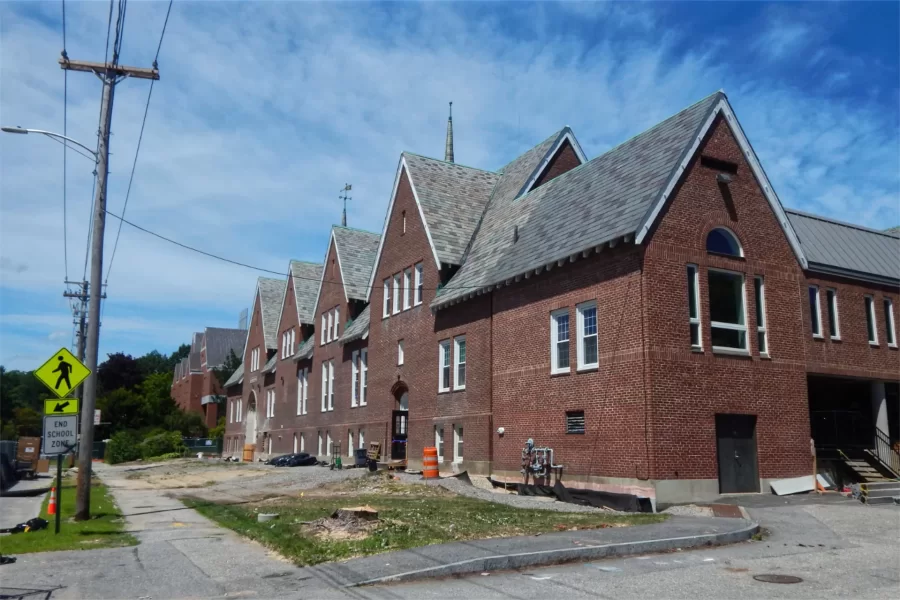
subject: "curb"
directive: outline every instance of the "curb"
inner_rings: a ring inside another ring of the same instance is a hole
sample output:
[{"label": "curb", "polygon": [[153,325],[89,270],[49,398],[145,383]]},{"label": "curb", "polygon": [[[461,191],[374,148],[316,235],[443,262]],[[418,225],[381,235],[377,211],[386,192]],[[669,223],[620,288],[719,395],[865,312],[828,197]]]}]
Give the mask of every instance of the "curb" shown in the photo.
[{"label": "curb", "polygon": [[423,579],[463,575],[493,571],[508,570],[550,565],[576,561],[582,561],[647,553],[663,552],[672,550],[731,544],[748,540],[759,531],[759,524],[751,521],[751,524],[730,532],[631,542],[587,546],[483,557],[372,579],[346,585],[345,587],[358,587],[383,583],[406,582]]}]

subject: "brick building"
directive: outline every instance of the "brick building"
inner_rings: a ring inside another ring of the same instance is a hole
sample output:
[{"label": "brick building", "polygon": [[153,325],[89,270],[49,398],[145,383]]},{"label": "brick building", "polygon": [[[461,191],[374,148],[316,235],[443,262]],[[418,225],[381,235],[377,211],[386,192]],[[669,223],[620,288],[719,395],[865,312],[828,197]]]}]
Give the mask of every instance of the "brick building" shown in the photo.
[{"label": "brick building", "polygon": [[[424,446],[437,446],[442,469],[488,473],[498,480],[522,481],[522,449],[528,439],[551,449],[555,475],[571,486],[633,493],[667,502],[712,498],[722,492],[766,491],[768,480],[811,473],[810,437],[821,452],[866,453],[890,467],[890,445],[900,439],[899,358],[894,317],[900,283],[900,236],[784,209],[723,93],[716,93],[590,161],[570,128],[562,129],[495,172],[454,164],[450,128],[444,162],[404,152],[400,157],[382,235],[365,234],[367,244],[344,241],[365,232],[333,229],[313,317],[293,358],[271,361],[264,386],[273,386],[277,413],[283,402],[287,419],[276,424],[291,436],[257,450],[330,454],[329,441],[355,446],[364,440],[382,442],[385,457],[419,467]],[[288,386],[307,367],[308,407],[290,414],[297,388]],[[262,345],[262,325],[253,321],[246,348]],[[371,261],[346,258],[350,246],[371,248]],[[247,399],[247,382],[237,376],[228,394]],[[231,426],[233,436],[246,429],[246,423]],[[274,326],[269,353],[278,350]]]}]

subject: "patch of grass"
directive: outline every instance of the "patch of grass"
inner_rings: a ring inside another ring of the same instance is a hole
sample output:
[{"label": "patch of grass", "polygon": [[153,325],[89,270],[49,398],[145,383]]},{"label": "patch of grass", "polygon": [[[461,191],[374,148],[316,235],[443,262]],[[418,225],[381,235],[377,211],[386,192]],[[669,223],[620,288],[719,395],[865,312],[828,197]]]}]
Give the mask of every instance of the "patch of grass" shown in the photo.
[{"label": "patch of grass", "polygon": [[[190,498],[184,499],[185,504],[222,525],[273,549],[300,565],[309,565],[396,550],[455,541],[524,535],[563,530],[641,525],[663,521],[667,516],[655,514],[563,513],[548,510],[526,509],[456,495],[440,487],[401,483],[377,475],[325,486],[305,493],[300,498],[281,498],[254,504],[225,505]],[[329,516],[335,509],[366,504],[379,511],[379,521],[365,539],[351,540],[322,539],[304,532],[303,523]],[[257,512],[272,512],[281,514],[277,521],[257,523]]]},{"label": "patch of grass", "polygon": [[44,500],[40,516],[48,521],[48,528],[34,532],[5,535],[0,536],[0,552],[11,555],[35,552],[70,550],[81,550],[136,545],[138,540],[124,531],[124,521],[111,495],[102,483],[93,477],[91,492],[91,518],[86,521],[74,521],[76,489],[74,480],[64,480],[62,490],[57,490],[58,499],[61,495],[61,517],[60,534],[54,534],[55,516],[46,514],[50,495]]}]

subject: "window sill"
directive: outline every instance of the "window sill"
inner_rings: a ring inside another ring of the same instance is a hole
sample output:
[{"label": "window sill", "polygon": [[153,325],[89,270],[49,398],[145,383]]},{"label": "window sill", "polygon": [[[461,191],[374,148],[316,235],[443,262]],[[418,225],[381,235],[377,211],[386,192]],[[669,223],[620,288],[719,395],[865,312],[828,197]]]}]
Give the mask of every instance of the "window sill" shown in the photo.
[{"label": "window sill", "polygon": [[576,370],[577,373],[583,373],[597,371],[599,370],[599,364],[595,364],[593,365],[587,365],[578,367]]},{"label": "window sill", "polygon": [[554,377],[568,375],[570,374],[570,369],[564,369],[566,370],[562,370],[552,371],[550,373],[551,377]]},{"label": "window sill", "polygon": [[454,386],[453,391],[465,391],[466,389],[465,385],[460,387],[455,387]]},{"label": "window sill", "polygon": [[896,344],[888,344],[888,348],[891,349],[897,350],[898,349],[898,345]]},{"label": "window sill", "polygon": [[691,351],[694,353],[704,354],[704,350],[703,347],[699,346],[691,346]]},{"label": "window sill", "polygon": [[870,347],[876,348],[880,347],[879,343],[875,342],[869,342]]},{"label": "window sill", "polygon": [[759,355],[760,359],[771,360],[771,356],[767,353],[765,352],[761,352]]},{"label": "window sill", "polygon": [[813,334],[812,337],[817,340],[824,340],[824,336],[820,334]]},{"label": "window sill", "polygon": [[450,388],[445,388],[447,389],[439,389],[438,392],[440,394],[448,393],[451,391]]},{"label": "window sill", "polygon": [[841,336],[831,336],[830,339],[833,342],[840,342],[842,341],[840,337]]},{"label": "window sill", "polygon": [[738,349],[718,347],[713,347],[712,351],[715,354],[727,355],[736,356],[744,356],[749,357],[750,355],[749,351],[744,349]]}]

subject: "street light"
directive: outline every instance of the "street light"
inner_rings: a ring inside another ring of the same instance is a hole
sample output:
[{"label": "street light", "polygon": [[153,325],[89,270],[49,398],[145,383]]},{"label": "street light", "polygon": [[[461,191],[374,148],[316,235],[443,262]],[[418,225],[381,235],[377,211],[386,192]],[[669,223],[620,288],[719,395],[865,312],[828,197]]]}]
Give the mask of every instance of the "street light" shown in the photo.
[{"label": "street light", "polygon": [[5,126],[0,128],[4,132],[8,133],[21,134],[35,133],[44,135],[53,138],[64,140],[85,150],[91,154],[95,160],[99,160],[98,153],[94,150],[69,137],[53,132],[43,130],[18,127],[9,127]]}]

